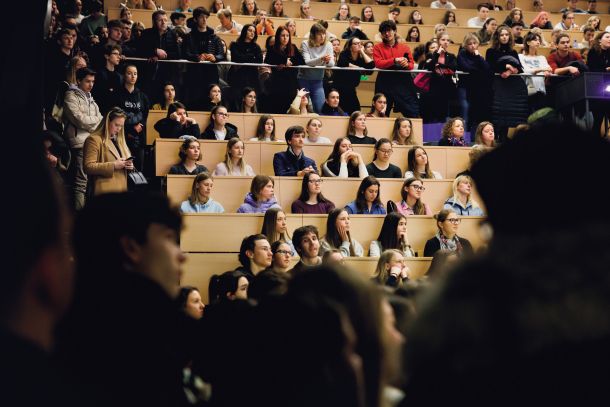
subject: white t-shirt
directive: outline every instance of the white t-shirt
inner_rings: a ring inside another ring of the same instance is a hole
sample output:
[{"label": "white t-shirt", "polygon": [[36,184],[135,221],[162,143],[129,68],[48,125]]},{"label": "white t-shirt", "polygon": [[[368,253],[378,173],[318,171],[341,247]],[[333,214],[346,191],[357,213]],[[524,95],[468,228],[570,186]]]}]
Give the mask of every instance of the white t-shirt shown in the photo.
[{"label": "white t-shirt", "polygon": [[226,129],[222,130],[218,130],[214,129],[214,133],[217,140],[225,140],[226,136]]},{"label": "white t-shirt", "polygon": [[448,1],[444,4],[440,2],[442,1],[437,0],[435,1],[433,1],[430,5],[431,8],[440,9],[456,9],[456,6],[452,3]]},{"label": "white t-shirt", "polygon": [[477,16],[477,17],[470,18],[467,22],[467,26],[469,27],[478,28],[482,28],[486,20],[484,19],[482,19]]},{"label": "white t-shirt", "polygon": [[304,140],[304,144],[332,144],[331,140],[330,139],[325,137],[319,136],[317,140],[315,142],[311,141],[307,136]]}]

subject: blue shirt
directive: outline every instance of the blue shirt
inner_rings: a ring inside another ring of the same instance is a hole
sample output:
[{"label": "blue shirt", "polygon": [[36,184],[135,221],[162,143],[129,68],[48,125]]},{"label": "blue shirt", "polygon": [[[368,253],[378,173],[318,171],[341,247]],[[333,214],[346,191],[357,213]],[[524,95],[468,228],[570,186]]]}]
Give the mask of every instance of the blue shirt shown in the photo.
[{"label": "blue shirt", "polygon": [[367,208],[363,212],[359,212],[355,201],[352,201],[345,206],[345,210],[350,214],[363,214],[367,215],[369,214],[373,215],[377,215],[379,214],[384,215],[387,213],[385,207],[384,209],[383,205],[377,204],[373,204],[370,211],[369,212]]}]

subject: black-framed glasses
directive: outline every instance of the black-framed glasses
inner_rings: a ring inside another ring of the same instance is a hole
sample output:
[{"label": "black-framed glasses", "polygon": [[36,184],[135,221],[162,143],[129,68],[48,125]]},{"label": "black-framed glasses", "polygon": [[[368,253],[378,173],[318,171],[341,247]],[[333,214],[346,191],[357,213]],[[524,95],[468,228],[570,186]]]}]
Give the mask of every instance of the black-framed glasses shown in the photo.
[{"label": "black-framed glasses", "polygon": [[425,191],[425,187],[424,186],[416,185],[411,185],[411,187],[417,191]]},{"label": "black-framed glasses", "polygon": [[388,149],[390,150],[384,149],[381,149],[377,150],[384,154],[391,155],[392,155],[393,151],[393,149]]},{"label": "black-framed glasses", "polygon": [[322,179],[317,179],[315,180],[308,180],[308,182],[314,184],[318,184],[318,185],[324,182],[324,180]]},{"label": "black-framed glasses", "polygon": [[229,114],[224,112],[216,112],[216,113],[218,116],[229,117]]}]

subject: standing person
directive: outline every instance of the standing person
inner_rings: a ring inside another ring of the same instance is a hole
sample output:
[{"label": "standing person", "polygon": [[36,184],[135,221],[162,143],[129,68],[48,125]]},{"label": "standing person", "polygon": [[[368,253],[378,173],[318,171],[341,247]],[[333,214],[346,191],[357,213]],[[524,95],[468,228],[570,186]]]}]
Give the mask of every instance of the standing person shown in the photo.
[{"label": "standing person", "polygon": [[327,159],[322,165],[323,176],[346,178],[350,177],[357,178],[363,178],[369,176],[363,159],[360,153],[353,151],[351,140],[347,137],[343,137],[336,140],[331,153]]},{"label": "standing person", "polygon": [[413,132],[413,126],[412,121],[408,118],[400,117],[402,118],[396,118],[393,126],[392,133],[392,145],[415,145],[415,138]]},{"label": "standing person", "polygon": [[252,179],[250,191],[246,195],[243,204],[238,208],[237,213],[265,213],[268,209],[276,207],[280,208],[274,195],[274,179],[265,175],[257,175]]},{"label": "standing person", "polygon": [[[597,34],[594,39],[592,48],[591,48],[587,57],[587,64],[591,72],[604,72],[607,76],[610,71],[610,32],[604,31]],[[607,124],[604,132],[604,136],[608,136],[610,128],[608,127],[607,122],[609,116],[608,112],[610,108],[608,101],[595,101],[592,107],[594,119],[593,126],[593,131],[598,135],[603,121]]]},{"label": "standing person", "polygon": [[211,198],[214,180],[212,176],[206,171],[197,174],[193,181],[190,197],[181,203],[180,208],[180,213],[224,213],[225,211],[221,204]]},{"label": "standing person", "polygon": [[[230,48],[232,62],[241,63],[263,63],[263,53],[260,47],[257,43],[257,34],[254,25],[250,24],[246,24],[241,31],[240,35],[237,40],[231,43]],[[260,84],[258,71],[257,67],[251,67],[245,66],[231,65],[228,75],[228,80],[236,100],[243,88],[248,87],[253,88],[260,95]]]},{"label": "standing person", "polygon": [[364,253],[362,246],[358,241],[352,238],[350,231],[350,225],[349,212],[342,208],[334,208],[328,215],[326,225],[326,234],[322,239],[320,243],[320,249],[319,254],[323,256],[325,252],[334,249],[339,249],[344,257],[362,257]]},{"label": "standing person", "polygon": [[317,118],[312,118],[307,121],[306,127],[306,132],[307,134],[304,140],[304,144],[331,144],[331,140],[327,138],[320,135],[320,130],[322,127],[322,122]]},{"label": "standing person", "polygon": [[375,144],[374,160],[366,166],[368,174],[377,178],[402,178],[402,172],[400,168],[395,165],[390,163],[390,158],[393,152],[392,144],[390,140],[386,138],[380,138]]},{"label": "standing person", "polygon": [[170,168],[169,174],[182,175],[196,175],[204,172],[208,172],[208,169],[203,165],[198,163],[202,157],[199,140],[191,136],[184,139],[181,145],[178,153],[180,160],[180,162]]},{"label": "standing person", "polygon": [[248,176],[253,177],[255,174],[251,166],[246,163],[244,159],[245,146],[243,141],[237,137],[233,137],[228,141],[224,160],[222,162],[218,163],[214,171],[214,176],[224,176],[228,175],[233,176]]},{"label": "standing person", "polygon": [[136,87],[138,79],[138,71],[135,65],[126,65],[124,76],[124,83],[115,94],[114,106],[118,106],[127,114],[127,118],[125,122],[125,133],[127,144],[134,158],[134,165],[136,169],[142,170],[144,163],[144,149],[146,145],[146,125],[149,109],[149,100],[146,94]]},{"label": "standing person", "polygon": [[393,211],[385,216],[379,235],[376,240],[371,241],[369,251],[369,257],[379,257],[382,252],[392,249],[397,250],[405,257],[415,257],[415,253],[409,243],[409,240],[407,234],[407,219],[405,215]]},{"label": "standing person", "polygon": [[176,139],[185,136],[190,136],[196,139],[200,138],[200,129],[198,124],[194,118],[188,116],[185,106],[179,102],[172,102],[167,109],[167,116],[155,123],[154,128],[158,131],[160,138],[171,138]]},{"label": "standing person", "polygon": [[437,234],[426,242],[424,250],[424,257],[431,257],[439,250],[448,250],[456,253],[461,257],[470,256],[474,253],[470,241],[457,235],[457,233],[461,220],[453,209],[444,209],[434,216],[437,227]]},{"label": "standing person", "polygon": [[55,34],[56,43],[50,43],[48,49],[45,54],[45,58],[47,62],[44,72],[44,107],[48,116],[52,111],[54,102],[60,89],[60,84],[66,80],[66,73],[69,69],[71,65],[71,61],[74,56],[75,39],[72,35],[72,31],[67,29],[62,29]]},{"label": "standing person", "polygon": [[93,88],[92,93],[99,106],[101,114],[104,115],[109,111],[115,98],[114,93],[119,90],[122,85],[123,79],[122,75],[118,71],[118,67],[121,61],[122,48],[118,45],[106,45],[103,50],[105,61],[105,65],[96,71],[96,82]]},{"label": "standing person", "polygon": [[93,195],[97,195],[112,192],[122,192],[127,191],[127,171],[134,170],[133,158],[125,140],[124,126],[127,114],[120,109],[115,107],[110,110],[105,117],[103,124],[85,140],[83,151],[84,161],[84,171],[89,177],[90,189]]},{"label": "standing person", "polygon": [[456,89],[456,84],[453,76],[457,68],[457,60],[456,56],[448,51],[449,45],[449,34],[444,32],[437,35],[438,48],[424,64],[424,69],[432,71],[430,81],[430,88],[427,96],[429,100],[434,101],[430,105],[430,110],[423,115],[424,121],[433,122],[441,122],[445,121],[449,114],[449,108],[451,101],[455,99]]},{"label": "standing person", "polygon": [[362,214],[371,215],[386,214],[386,210],[383,205],[380,199],[380,182],[373,176],[369,175],[362,180],[357,192],[356,199],[346,205],[344,209],[350,214]]},{"label": "standing person", "polygon": [[368,132],[366,124],[366,116],[363,112],[359,111],[354,111],[351,115],[349,121],[347,133],[347,137],[351,142],[353,144],[364,144],[373,145],[378,141],[373,137],[368,136]]},{"label": "standing person", "polygon": [[[78,379],[77,388],[85,389],[104,405],[183,405],[187,404],[182,381],[182,370],[187,360],[193,357],[196,341],[185,340],[196,334],[196,323],[177,306],[175,302],[180,290],[179,280],[186,258],[178,244],[182,222],[178,210],[171,205],[167,197],[154,193],[136,194],[104,194],[90,202],[79,215],[75,223],[74,239],[79,278],[77,282],[74,301],[60,328],[61,359],[72,376]],[[138,305],[144,302],[149,312],[142,313]]]},{"label": "standing person", "polygon": [[269,98],[269,104],[271,112],[281,114],[285,113],[293,100],[297,90],[297,70],[288,67],[294,66],[303,65],[304,61],[302,56],[296,46],[291,43],[291,35],[286,27],[280,26],[275,33],[275,42],[272,48],[267,50],[264,61],[265,64],[276,65],[276,67],[272,68],[272,73],[268,81]]},{"label": "standing person", "polygon": [[273,161],[274,172],[276,176],[296,176],[300,177],[308,173],[317,172],[317,166],[313,160],[305,156],[303,150],[305,131],[302,126],[291,126],[286,130],[285,137],[288,147],[285,152],[279,152],[274,154]]},{"label": "standing person", "polygon": [[[208,20],[210,13],[205,7],[197,7],[193,12],[193,18],[195,25],[184,41],[186,50],[186,59],[195,62],[220,62],[226,59],[224,48],[220,38],[214,33],[214,29],[208,26]],[[194,109],[205,97],[202,93],[209,85],[219,83],[219,79],[218,66],[211,64],[188,64],[186,73],[187,83],[197,83],[198,86],[187,87],[189,93],[186,97],[187,105]]]},{"label": "standing person", "polygon": [[461,49],[457,58],[458,70],[468,72],[468,75],[462,75],[458,84],[458,99],[460,106],[460,114],[466,121],[470,130],[474,129],[476,125],[482,121],[489,120],[491,117],[490,107],[492,99],[491,87],[493,78],[492,73],[487,62],[480,53],[478,48],[480,44],[478,37],[474,34],[467,34],[464,38]]},{"label": "standing person", "polygon": [[407,216],[414,215],[424,215],[431,216],[432,212],[429,206],[421,201],[422,194],[425,189],[423,181],[421,179],[410,177],[404,181],[401,191],[401,197],[402,199],[396,206],[397,211],[402,214]]},{"label": "standing person", "polygon": [[546,98],[545,78],[551,74],[552,70],[547,61],[546,57],[542,55],[538,55],[538,50],[541,44],[541,39],[539,35],[529,31],[524,40],[524,45],[523,52],[519,54],[519,59],[525,73],[531,74],[537,76],[531,76],[524,79],[527,85],[529,110],[530,114],[548,105]]},{"label": "standing person", "polygon": [[292,203],[291,208],[292,213],[322,214],[326,214],[335,208],[335,204],[324,197],[321,190],[321,186],[324,180],[315,172],[311,172],[304,175],[302,181],[301,192],[298,198]]},{"label": "standing person", "polygon": [[[375,93],[383,93],[386,97],[388,103],[386,113],[388,117],[392,109],[401,113],[406,117],[415,118],[419,117],[419,109],[412,83],[410,75],[386,72],[379,72],[375,85]],[[389,21],[384,21],[379,26],[379,32],[381,33],[383,42],[375,45],[373,51],[375,64],[376,68],[401,71],[412,70],[414,66],[414,60],[410,49],[406,43],[399,43],[396,39],[396,23]]]},{"label": "standing person", "polygon": [[[331,67],[335,66],[335,60],[332,47],[326,36],[326,29],[318,23],[314,23],[311,27],[308,40],[302,41],[302,55],[306,65],[312,67],[320,66]],[[310,96],[313,102],[313,106],[316,113],[320,113],[324,102],[324,92],[323,85],[324,69],[300,69],[297,76],[299,88],[304,88],[309,91]]]},{"label": "standing person", "polygon": [[72,160],[69,171],[74,209],[81,210],[85,203],[85,195],[87,187],[87,177],[84,168],[83,147],[86,139],[97,129],[103,118],[98,107],[91,94],[95,79],[95,72],[87,68],[81,68],[76,73],[77,86],[71,85],[64,97],[64,136],[67,140],[71,150]]},{"label": "standing person", "polygon": [[505,141],[509,128],[525,122],[528,114],[527,97],[527,87],[522,79],[511,74],[523,73],[523,69],[517,53],[513,48],[514,42],[511,30],[506,26],[500,26],[493,35],[491,47],[487,49],[485,58],[492,71],[501,75],[493,77],[493,87],[492,120],[500,141]]},{"label": "standing person", "polygon": [[[360,109],[361,105],[357,95],[356,89],[360,83],[361,77],[364,73],[363,71],[336,71],[334,74],[334,84],[341,96],[340,104],[343,110],[349,114]],[[357,37],[353,37],[347,41],[343,50],[339,55],[338,67],[361,68],[371,69],[376,66],[372,58],[365,54],[361,39]]]},{"label": "standing person", "polygon": [[452,186],[453,196],[446,200],[444,204],[444,209],[450,209],[462,216],[484,216],[484,214],[478,203],[472,199],[472,179],[467,175],[460,175],[455,178]]},{"label": "standing person", "polygon": [[[144,30],[141,37],[136,43],[138,47],[137,54],[143,58],[147,58],[149,62],[146,66],[142,88],[147,92],[152,94],[154,84],[159,82],[162,83],[175,79],[173,77],[178,74],[176,64],[159,64],[157,60],[171,60],[180,59],[181,55],[179,50],[175,31],[170,29],[168,25],[168,18],[165,10],[157,10],[152,15],[152,27]],[[156,97],[161,95],[152,95]]]},{"label": "standing person", "polygon": [[408,150],[407,165],[407,170],[404,175],[406,179],[413,177],[419,179],[443,179],[442,175],[437,171],[430,170],[428,156],[424,148],[420,146],[415,146]]}]

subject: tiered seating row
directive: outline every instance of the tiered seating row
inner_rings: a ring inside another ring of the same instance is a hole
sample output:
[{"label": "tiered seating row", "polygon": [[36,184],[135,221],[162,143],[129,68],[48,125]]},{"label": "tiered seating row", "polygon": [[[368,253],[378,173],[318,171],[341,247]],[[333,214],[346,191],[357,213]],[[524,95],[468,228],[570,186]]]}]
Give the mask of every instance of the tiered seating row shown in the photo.
[{"label": "tiered seating row", "polygon": [[[470,147],[450,147],[426,146],[425,149],[427,153],[431,169],[438,171],[445,178],[451,179],[468,167]],[[287,150],[286,142],[246,142],[244,159],[253,169],[256,174],[274,175],[272,160],[274,153]],[[157,139],[155,146],[156,166],[156,176],[163,176],[168,174],[170,167],[179,161],[178,154],[181,141],[170,139]],[[200,144],[203,157],[201,161],[211,172],[218,163],[224,160],[226,148],[226,142],[222,141],[200,140]],[[305,156],[314,159],[319,168],[332,151],[332,145],[309,144],[304,147]],[[401,168],[402,172],[406,172],[408,151],[412,146],[394,146],[391,162]],[[373,160],[374,147],[370,145],[353,145],[354,151],[359,152],[367,165]],[[378,135],[372,134],[379,138],[388,135],[384,134]]]},{"label": "tiered seating row", "polygon": [[[255,137],[257,125],[261,114],[231,113],[227,121],[237,127],[239,136],[245,140]],[[334,141],[338,138],[347,135],[349,121],[348,117],[321,116],[317,118],[322,122],[321,135]],[[290,126],[299,125],[305,127],[311,116],[273,114],[276,126],[275,134],[278,139],[284,139],[285,132]],[[390,137],[395,118],[367,118],[367,127],[370,135],[377,138]],[[158,132],[154,129],[154,123],[167,116],[167,112],[150,110],[146,124],[147,128],[147,144],[151,146],[159,136]],[[210,121],[210,112],[204,112],[188,111],[189,116],[195,119],[203,133]],[[411,119],[413,126],[413,133],[415,140],[420,145],[423,141],[423,124],[421,119]]]},{"label": "tiered seating row", "polygon": [[[245,195],[250,191],[251,179],[247,177],[216,177],[212,197],[223,205],[226,212],[235,212],[243,202]],[[361,180],[352,178],[348,179],[330,178],[325,178],[322,187],[322,193],[338,207],[342,207],[355,199]],[[291,205],[299,196],[301,189],[302,179],[298,177],[274,177],[275,183],[275,196],[279,204],[286,212],[290,212]],[[445,200],[452,195],[452,180],[426,180],[424,184],[426,189],[422,196],[422,201],[428,204],[433,212],[441,210]],[[174,204],[178,204],[187,199],[191,192],[193,176],[167,175],[167,195]],[[403,179],[379,179],[381,186],[381,193],[380,198],[385,205],[390,199],[396,202],[400,201],[401,197],[400,193],[403,183]],[[481,201],[475,193],[474,198],[479,202]]]},{"label": "tiered seating row", "polygon": [[[186,252],[211,253],[238,253],[242,239],[251,234],[260,233],[264,215],[242,214],[185,214],[183,218],[184,222],[184,227],[181,233],[181,249]],[[384,215],[351,215],[350,235],[362,244],[366,255],[371,241],[377,239],[384,219]],[[434,236],[437,231],[436,222],[432,216],[408,216],[407,231],[410,244],[421,257],[426,241]],[[288,229],[291,236],[296,228],[306,225],[313,225],[317,227],[322,238],[326,232],[327,215],[289,214],[287,218]],[[475,249],[481,246],[482,241],[478,231],[482,217],[463,217],[458,234],[470,241]]]},{"label": "tiered seating row", "polygon": [[[210,279],[213,274],[220,274],[226,271],[232,270],[239,266],[236,253],[189,253],[184,268],[184,275],[181,282],[182,286],[189,285],[194,286],[199,288],[204,303],[208,303],[208,294],[207,289]],[[373,277],[377,262],[377,258],[352,258],[344,259],[347,266],[367,277]],[[416,258],[407,260],[407,265],[411,272],[411,277],[415,279],[419,278],[425,274],[429,267],[431,260],[430,258]],[[292,259],[292,265],[297,264],[298,258],[296,257]]]}]

